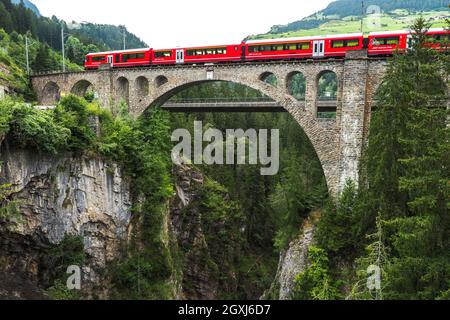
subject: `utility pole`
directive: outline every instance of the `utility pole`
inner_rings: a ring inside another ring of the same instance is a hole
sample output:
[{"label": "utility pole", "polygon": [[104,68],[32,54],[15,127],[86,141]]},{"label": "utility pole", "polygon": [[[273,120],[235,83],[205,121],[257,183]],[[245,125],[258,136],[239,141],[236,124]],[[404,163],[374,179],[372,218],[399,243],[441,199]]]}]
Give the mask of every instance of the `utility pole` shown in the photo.
[{"label": "utility pole", "polygon": [[61,33],[62,49],[62,64],[63,72],[67,71],[66,70],[65,61],[65,53],[64,36],[64,25],[65,24],[61,23]]},{"label": "utility pole", "polygon": [[123,29],[123,50],[126,50],[126,28],[124,24]]},{"label": "utility pole", "polygon": [[365,9],[364,0],[362,0],[361,3],[361,25],[360,30],[362,34],[363,32],[363,27],[364,21]]},{"label": "utility pole", "polygon": [[25,36],[25,42],[26,56],[26,60],[27,74],[30,75],[30,71],[29,56],[28,38],[28,32]]}]

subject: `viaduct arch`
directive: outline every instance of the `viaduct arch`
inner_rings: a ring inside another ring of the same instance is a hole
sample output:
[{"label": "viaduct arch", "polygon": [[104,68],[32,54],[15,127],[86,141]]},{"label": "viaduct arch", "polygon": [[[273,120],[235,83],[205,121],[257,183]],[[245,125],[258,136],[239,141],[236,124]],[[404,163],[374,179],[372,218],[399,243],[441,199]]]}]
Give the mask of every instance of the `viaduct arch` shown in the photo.
[{"label": "viaduct arch", "polygon": [[[386,61],[382,59],[372,59],[354,54],[338,60],[304,61],[257,63],[244,63],[224,65],[200,65],[166,66],[130,69],[118,69],[34,76],[32,80],[33,87],[37,94],[39,102],[43,104],[57,100],[55,93],[57,87],[61,95],[71,93],[83,95],[89,87],[94,87],[97,97],[102,105],[117,111],[117,106],[125,101],[128,105],[131,114],[138,116],[152,106],[161,105],[177,92],[190,86],[209,81],[227,81],[241,84],[259,91],[273,100],[291,114],[309,138],[321,162],[330,193],[337,196],[349,178],[358,181],[359,162],[366,139],[375,93],[386,70]],[[329,71],[336,75],[338,86],[335,104],[337,113],[336,119],[321,119],[317,117],[322,104],[319,98],[319,78]],[[304,77],[305,85],[304,99],[299,99],[291,94],[290,79],[294,74],[300,74]],[[267,77],[272,75],[277,79],[276,84],[266,82]]]}]

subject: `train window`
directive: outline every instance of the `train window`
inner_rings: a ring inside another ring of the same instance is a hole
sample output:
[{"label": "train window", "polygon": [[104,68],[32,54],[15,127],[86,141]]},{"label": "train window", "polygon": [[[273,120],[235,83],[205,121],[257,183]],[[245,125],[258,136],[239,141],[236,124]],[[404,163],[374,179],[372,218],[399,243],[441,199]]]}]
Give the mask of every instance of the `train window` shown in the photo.
[{"label": "train window", "polygon": [[397,38],[390,38],[392,39],[387,39],[386,44],[389,45],[397,45],[399,43],[399,39]]},{"label": "train window", "polygon": [[105,56],[95,56],[92,58],[92,62],[101,62],[105,61]]},{"label": "train window", "polygon": [[336,41],[332,41],[332,43],[331,47],[334,48],[340,48],[344,47],[344,41],[342,40],[334,40]]},{"label": "train window", "polygon": [[283,51],[284,49],[284,45],[280,44],[282,45],[272,45],[271,51]]},{"label": "train window", "polygon": [[115,63],[120,63],[120,55],[118,54],[116,55],[115,56]]},{"label": "train window", "polygon": [[387,37],[383,38],[374,38],[372,42],[373,46],[390,45],[398,45],[399,43],[399,37]]},{"label": "train window", "polygon": [[297,44],[288,44],[286,45],[285,46],[285,50],[297,50]]},{"label": "train window", "polygon": [[436,35],[431,35],[427,37],[427,41],[430,42],[436,42],[445,43],[449,41],[449,35],[447,34],[434,34]]},{"label": "train window", "polygon": [[359,40],[355,40],[357,39],[353,40],[347,40],[346,47],[355,47],[359,46]]},{"label": "train window", "polygon": [[300,50],[309,50],[311,48],[310,43],[311,42],[303,42],[305,43],[299,43],[297,46],[299,51]]},{"label": "train window", "polygon": [[331,46],[333,48],[353,47],[355,47],[359,46],[359,40],[355,39],[351,39],[353,40],[336,40],[332,41]]},{"label": "train window", "polygon": [[136,53],[134,54],[126,54],[122,55],[122,58],[123,62],[127,62],[129,60],[140,59],[144,59],[145,57],[145,53]]},{"label": "train window", "polygon": [[155,58],[170,58],[172,56],[172,52],[170,51],[158,51],[154,53]]}]

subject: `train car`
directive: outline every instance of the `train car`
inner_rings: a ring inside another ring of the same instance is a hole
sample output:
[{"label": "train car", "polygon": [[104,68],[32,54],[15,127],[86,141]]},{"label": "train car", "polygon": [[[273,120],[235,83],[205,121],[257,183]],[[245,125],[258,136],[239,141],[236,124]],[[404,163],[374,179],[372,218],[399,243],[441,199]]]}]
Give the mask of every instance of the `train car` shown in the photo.
[{"label": "train car", "polygon": [[433,28],[435,29],[430,29],[427,33],[428,38],[427,41],[426,45],[432,48],[439,50],[441,50],[449,48],[450,42],[450,30],[448,30],[441,28]]},{"label": "train car", "polygon": [[228,45],[206,46],[193,47],[170,49],[157,49],[153,50],[153,56],[152,61],[154,65],[163,65],[186,64],[224,63],[225,62],[237,62],[242,60],[242,44],[237,44],[235,45]]},{"label": "train car", "polygon": [[[413,39],[409,31],[402,30],[396,31],[373,32],[369,34],[369,39],[368,52],[369,56],[384,55],[392,55],[396,52],[404,52],[411,47]],[[427,33],[428,39],[426,45],[435,49],[443,49],[444,46],[448,46],[450,38],[450,31],[440,28],[429,29]]]},{"label": "train car", "polygon": [[[348,51],[358,51],[363,50],[364,46],[364,38],[362,33],[355,33],[353,34],[346,34],[330,36],[326,36],[323,40],[316,40],[316,42],[325,42],[325,51],[322,56],[329,57],[345,57]],[[317,52],[316,48],[314,46],[314,52]]]},{"label": "train car", "polygon": [[311,58],[338,57],[345,56],[347,51],[362,50],[364,43],[363,33],[356,33],[354,34],[349,34],[318,37],[304,37],[280,39],[260,40],[253,40],[245,42],[245,61],[276,60],[285,60]]},{"label": "train car", "polygon": [[409,40],[412,37],[405,31],[385,31],[383,32],[374,32],[370,33],[368,39],[368,56],[392,55],[395,51],[403,52],[407,49]]},{"label": "train car", "polygon": [[105,52],[95,53],[91,53],[86,56],[85,63],[85,69],[92,70],[99,69],[101,65],[109,65],[114,68],[124,68],[135,67],[150,66],[152,57],[152,49],[145,48],[143,49],[139,49],[116,51]]}]

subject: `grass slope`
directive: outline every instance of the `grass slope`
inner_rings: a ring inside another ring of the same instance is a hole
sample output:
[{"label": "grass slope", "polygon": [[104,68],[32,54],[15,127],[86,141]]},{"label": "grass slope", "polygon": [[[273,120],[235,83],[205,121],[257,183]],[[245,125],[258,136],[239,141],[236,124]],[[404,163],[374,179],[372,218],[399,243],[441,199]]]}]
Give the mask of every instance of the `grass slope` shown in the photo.
[{"label": "grass slope", "polygon": [[[419,16],[423,16],[426,20],[432,23],[432,27],[442,27],[446,25],[445,19],[450,18],[450,11],[430,11],[418,13],[411,13],[406,10],[399,9],[388,13],[376,14],[364,17],[363,29],[364,33],[368,33],[374,31],[399,30],[408,28]],[[344,18],[327,21],[317,28],[307,29],[283,33],[270,33],[250,37],[253,39],[264,39],[281,38],[296,37],[316,35],[329,35],[347,33],[360,32],[361,28],[361,18],[354,16],[349,16]],[[329,19],[334,17],[327,16],[323,19]]]}]

